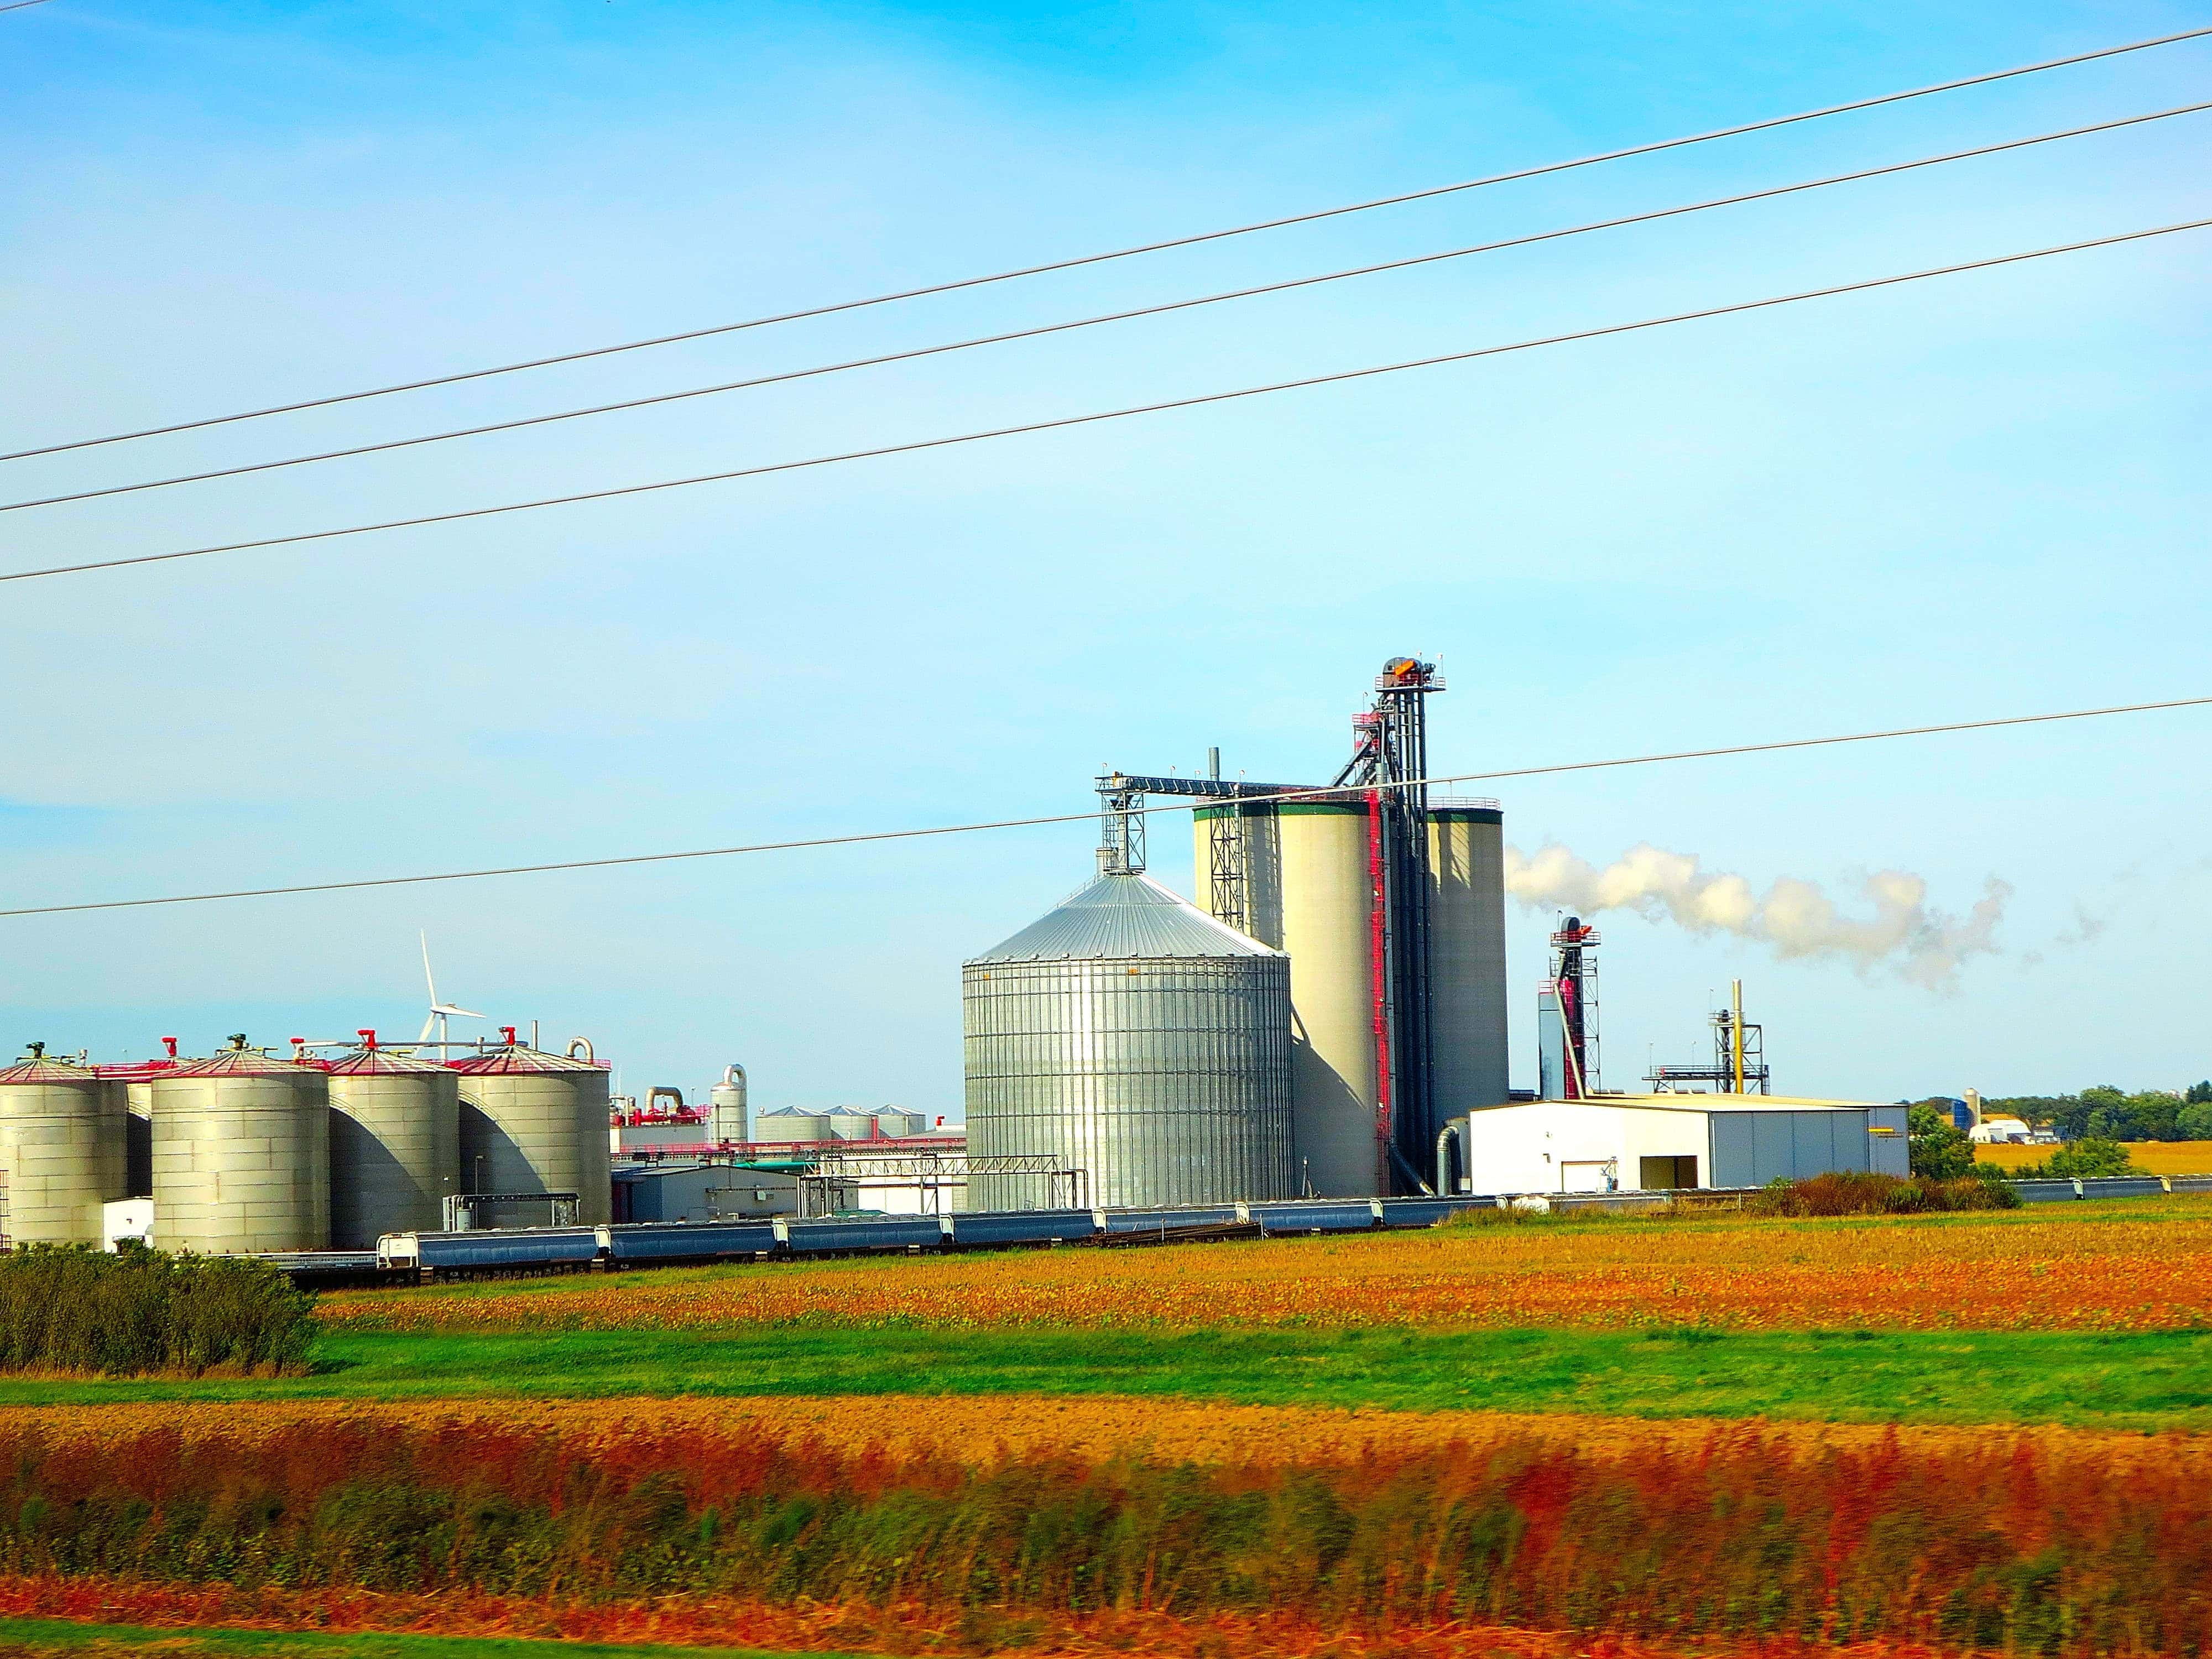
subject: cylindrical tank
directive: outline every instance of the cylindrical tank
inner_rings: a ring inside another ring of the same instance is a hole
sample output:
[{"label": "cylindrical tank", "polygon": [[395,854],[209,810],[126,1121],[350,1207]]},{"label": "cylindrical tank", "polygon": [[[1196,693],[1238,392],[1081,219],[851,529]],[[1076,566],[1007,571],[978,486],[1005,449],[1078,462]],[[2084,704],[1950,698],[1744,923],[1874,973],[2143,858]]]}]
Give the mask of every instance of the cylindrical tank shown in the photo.
[{"label": "cylindrical tank", "polygon": [[330,1239],[329,1112],[326,1079],[319,1069],[245,1047],[243,1038],[234,1038],[231,1047],[210,1059],[185,1062],[152,1081],[153,1243],[161,1249],[214,1254],[324,1249]]},{"label": "cylindrical tank", "polygon": [[1510,1097],[1505,956],[1502,812],[1496,801],[1433,799],[1430,801],[1431,1077],[1436,1115],[1440,1121],[1463,1116],[1471,1110],[1505,1103]]},{"label": "cylindrical tank", "polygon": [[803,1111],[794,1108],[785,1108],[763,1114],[756,1121],[756,1130],[759,1141],[769,1144],[823,1141],[834,1139],[829,1115]]},{"label": "cylindrical tank", "polygon": [[93,1069],[43,1057],[35,1048],[31,1056],[0,1070],[0,1233],[9,1243],[102,1243],[102,1205],[125,1197],[127,1098],[124,1084],[101,1079]]},{"label": "cylindrical tank", "polygon": [[1039,1208],[1051,1204],[1133,1206],[1287,1197],[1297,1186],[1292,1156],[1290,962],[1280,953],[1205,914],[1145,875],[1105,874],[1036,922],[963,967],[967,1143],[971,1156],[1046,1155],[1081,1180],[997,1173],[973,1176],[969,1200],[976,1209]]},{"label": "cylindrical tank", "polygon": [[1363,800],[1328,799],[1200,809],[1194,836],[1200,906],[1215,909],[1212,882],[1213,823],[1224,813],[1241,813],[1249,925],[1255,939],[1290,956],[1294,1119],[1300,1187],[1324,1196],[1364,1196],[1386,1191],[1376,1129],[1378,1069],[1374,1016],[1367,805]]},{"label": "cylindrical tank", "polygon": [[[578,1194],[578,1224],[599,1225],[611,1219],[611,1181],[609,1127],[609,1068],[601,1063],[516,1045],[457,1062],[450,1068],[459,1076],[460,1182],[464,1193],[524,1194],[569,1192]],[[486,1227],[543,1225],[550,1218],[547,1206],[520,1204],[480,1207],[477,1224]]]},{"label": "cylindrical tank", "polygon": [[390,1053],[371,1044],[333,1063],[327,1074],[331,1114],[331,1220],[332,1245],[341,1249],[369,1249],[386,1233],[443,1230],[445,1198],[460,1190],[459,1078],[436,1063]]},{"label": "cylindrical tank", "polygon": [[726,1067],[722,1079],[710,1089],[711,1138],[718,1142],[744,1143],[750,1139],[746,1075],[742,1065],[732,1064]]},{"label": "cylindrical tank", "polygon": [[125,1083],[127,1103],[125,1196],[137,1198],[151,1196],[152,1083],[149,1079],[135,1079]]},{"label": "cylindrical tank", "polygon": [[878,1133],[883,1137],[894,1139],[917,1135],[924,1133],[927,1126],[921,1115],[887,1106],[873,1114]]},{"label": "cylindrical tank", "polygon": [[827,1116],[831,1136],[838,1140],[867,1140],[872,1139],[875,1132],[876,1118],[873,1113],[851,1108],[840,1107],[833,1109]]}]

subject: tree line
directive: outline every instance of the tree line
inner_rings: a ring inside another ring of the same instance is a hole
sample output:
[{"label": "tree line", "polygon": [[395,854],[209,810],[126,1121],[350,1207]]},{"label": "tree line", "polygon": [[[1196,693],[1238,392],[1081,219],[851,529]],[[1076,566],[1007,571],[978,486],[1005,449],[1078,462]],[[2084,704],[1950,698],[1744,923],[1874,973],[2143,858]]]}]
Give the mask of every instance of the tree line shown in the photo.
[{"label": "tree line", "polygon": [[2205,1080],[2179,1092],[2153,1091],[2129,1093],[2110,1085],[2093,1086],[2073,1095],[1984,1099],[1984,1117],[2010,1115],[2033,1125],[2055,1128],[2062,1140],[2152,1141],[2212,1140],[2212,1080]]}]

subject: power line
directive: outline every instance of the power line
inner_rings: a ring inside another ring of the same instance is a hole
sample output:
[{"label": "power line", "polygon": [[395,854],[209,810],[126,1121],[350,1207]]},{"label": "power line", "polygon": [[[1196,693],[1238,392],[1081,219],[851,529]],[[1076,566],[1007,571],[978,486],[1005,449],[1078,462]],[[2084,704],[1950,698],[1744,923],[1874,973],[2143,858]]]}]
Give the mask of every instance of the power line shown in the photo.
[{"label": "power line", "polygon": [[9,453],[0,454],[3,462],[93,447],[446,386],[844,313],[1182,248],[1689,147],[2212,36],[2210,26],[1811,110],[1371,199],[976,276],[482,368]]},{"label": "power line", "polygon": [[1497,345],[1116,409],[706,474],[308,532],[0,574],[0,582],[37,579],[344,538],[635,495],[925,451],[1222,403],[1484,358],[1858,292],[2131,242],[2212,226],[2212,219],[2203,219],[1819,289]]},{"label": "power line", "polygon": [[0,12],[12,11],[48,3],[48,0],[9,0],[9,3],[0,3]]},{"label": "power line", "polygon": [[1467,246],[1098,315],[695,388],[303,455],[0,504],[2,513],[114,496],[362,456],[648,407],[1053,335],[1452,260],[1877,178],[2154,122],[2212,109],[2212,100],[1826,177]]},{"label": "power line", "polygon": [[[688,850],[400,876],[0,910],[1,919],[280,896],[614,867],[919,839],[1070,823],[1097,817],[1094,811]],[[2212,705],[2212,696],[1741,744],[1401,781],[1373,787],[1402,788],[1508,780],[1987,730]],[[1257,805],[1348,793],[1338,788],[1316,788],[1246,798],[1246,805]],[[1134,808],[1144,815],[1196,810],[1203,801]]]}]

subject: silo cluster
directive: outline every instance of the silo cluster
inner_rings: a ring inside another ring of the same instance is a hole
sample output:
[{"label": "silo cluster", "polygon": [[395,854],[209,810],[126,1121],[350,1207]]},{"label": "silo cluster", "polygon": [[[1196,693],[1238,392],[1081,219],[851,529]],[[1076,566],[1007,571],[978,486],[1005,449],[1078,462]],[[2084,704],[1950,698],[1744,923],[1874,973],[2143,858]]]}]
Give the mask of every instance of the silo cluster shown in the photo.
[{"label": "silo cluster", "polygon": [[[1100,881],[963,970],[969,1137],[979,1208],[1043,1202],[1044,1182],[993,1174],[990,1160],[1047,1158],[1083,1175],[1098,1206],[1176,1204],[1285,1196],[1367,1197],[1421,1190],[1443,1124],[1509,1099],[1502,812],[1497,802],[1429,796],[1425,701],[1444,686],[1433,664],[1393,657],[1375,682],[1376,702],[1354,721],[1355,753],[1332,785],[1285,786],[1223,780],[1216,750],[1210,776],[1103,775]],[[1187,904],[1144,875],[1147,796],[1193,799],[1196,905]],[[1154,925],[1173,935],[1158,950],[1144,941]]]},{"label": "silo cluster", "polygon": [[542,1224],[550,1212],[533,1195],[576,1193],[580,1222],[604,1223],[611,1212],[607,1067],[592,1059],[546,1054],[517,1042],[448,1065],[379,1048],[366,1030],[362,1046],[331,1062],[250,1048],[241,1035],[210,1059],[168,1058],[137,1065],[96,1066],[32,1054],[0,1073],[0,1233],[9,1243],[109,1243],[109,1206],[133,1198],[151,1200],[150,1243],[164,1250],[216,1254],[369,1249],[386,1232],[438,1231],[448,1224],[448,1200],[458,1194],[499,1194],[508,1201],[474,1206],[474,1226]]}]

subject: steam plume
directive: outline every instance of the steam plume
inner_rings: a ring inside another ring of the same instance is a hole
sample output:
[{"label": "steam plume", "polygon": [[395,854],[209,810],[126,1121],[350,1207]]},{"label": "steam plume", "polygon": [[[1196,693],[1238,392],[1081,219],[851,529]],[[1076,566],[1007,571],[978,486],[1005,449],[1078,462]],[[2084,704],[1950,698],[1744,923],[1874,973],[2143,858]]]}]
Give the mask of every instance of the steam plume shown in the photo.
[{"label": "steam plume", "polygon": [[1985,883],[1983,896],[1963,917],[1929,906],[1925,878],[1903,871],[1882,870],[1865,878],[1860,894],[1867,914],[1850,916],[1815,883],[1787,877],[1776,879],[1761,896],[1742,875],[1703,871],[1698,857],[1639,844],[1612,865],[1599,869],[1555,843],[1528,856],[1506,848],[1504,879],[1507,892],[1529,908],[1564,908],[1589,918],[1607,910],[1630,910],[1653,921],[1668,920],[1697,934],[1723,933],[1765,944],[1784,959],[1840,958],[1863,972],[1887,966],[1913,983],[1936,989],[1950,987],[1966,957],[1997,952],[1993,938],[2013,888],[1994,876]]}]

